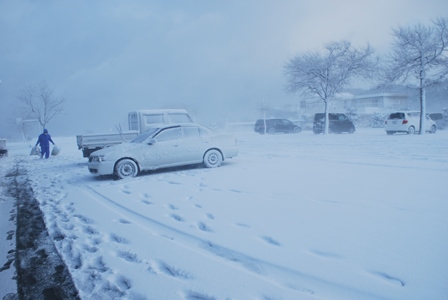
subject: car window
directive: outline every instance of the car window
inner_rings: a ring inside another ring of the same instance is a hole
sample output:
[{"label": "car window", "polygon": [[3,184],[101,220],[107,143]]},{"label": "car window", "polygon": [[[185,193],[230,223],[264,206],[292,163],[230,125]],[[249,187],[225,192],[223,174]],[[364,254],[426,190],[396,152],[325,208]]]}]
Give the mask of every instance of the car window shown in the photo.
[{"label": "car window", "polygon": [[392,113],[391,115],[390,113],[389,119],[404,119],[404,113]]},{"label": "car window", "polygon": [[151,128],[137,136],[136,138],[131,141],[131,143],[141,143],[143,142],[150,137],[156,132],[157,132],[158,128]]},{"label": "car window", "polygon": [[323,121],[324,117],[324,114],[320,113],[316,113],[315,116],[314,120],[317,121]]},{"label": "car window", "polygon": [[208,130],[204,128],[199,127],[199,130],[200,136],[204,138],[209,137],[212,135],[213,131]]},{"label": "car window", "polygon": [[338,119],[338,115],[333,114],[329,114],[329,120],[333,121],[337,121]]},{"label": "car window", "polygon": [[155,137],[158,142],[168,141],[172,140],[181,139],[182,135],[180,126],[175,128],[168,128],[164,130],[163,130],[159,133]]},{"label": "car window", "polygon": [[183,138],[195,138],[199,137],[199,128],[197,127],[183,127]]},{"label": "car window", "polygon": [[170,112],[169,117],[172,123],[191,123],[192,121],[189,116],[183,113],[171,113]]},{"label": "car window", "polygon": [[439,120],[443,119],[443,115],[440,113],[433,113],[428,115],[430,116],[432,120]]},{"label": "car window", "polygon": [[164,123],[163,116],[163,114],[147,114],[149,115],[145,115],[145,118],[146,124],[157,124]]},{"label": "car window", "polygon": [[346,121],[347,119],[348,118],[344,115],[339,115],[338,118],[339,116],[339,121]]}]

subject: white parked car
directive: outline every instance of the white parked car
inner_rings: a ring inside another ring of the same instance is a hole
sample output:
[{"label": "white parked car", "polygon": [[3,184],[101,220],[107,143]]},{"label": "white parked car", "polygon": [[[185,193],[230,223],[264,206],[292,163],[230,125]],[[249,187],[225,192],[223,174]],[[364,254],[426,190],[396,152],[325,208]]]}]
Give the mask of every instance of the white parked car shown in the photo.
[{"label": "white parked car", "polygon": [[120,179],[137,176],[140,172],[162,168],[203,163],[207,168],[219,167],[224,160],[236,156],[238,152],[237,140],[233,135],[227,134],[218,134],[211,130],[202,126],[195,124],[184,124],[180,125],[166,124],[151,128],[138,136],[129,143],[124,143],[99,150],[92,153],[89,157],[88,168],[90,173],[100,175],[115,175]]},{"label": "white parked car", "polygon": [[[420,131],[420,111],[398,111],[390,114],[385,122],[385,130],[388,135],[400,132],[409,134],[413,134]],[[436,123],[426,114],[425,127],[425,132],[435,133],[437,129]]]}]

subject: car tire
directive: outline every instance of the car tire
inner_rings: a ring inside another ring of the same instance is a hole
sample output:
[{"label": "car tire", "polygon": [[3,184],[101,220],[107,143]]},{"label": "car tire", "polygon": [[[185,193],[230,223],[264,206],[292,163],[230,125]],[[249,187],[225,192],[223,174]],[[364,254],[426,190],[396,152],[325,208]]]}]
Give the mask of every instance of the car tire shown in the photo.
[{"label": "car tire", "polygon": [[134,177],[138,175],[139,171],[137,164],[133,160],[129,159],[123,159],[119,161],[118,161],[115,167],[115,173],[119,179],[129,178],[130,177]]},{"label": "car tire", "polygon": [[219,167],[221,164],[223,160],[221,152],[215,149],[211,149],[206,152],[203,159],[203,164],[208,168],[212,168]]},{"label": "car tire", "polygon": [[392,135],[395,133],[392,131],[386,131],[387,135]]},{"label": "car tire", "polygon": [[353,126],[349,128],[348,132],[349,134],[353,134],[355,132],[355,128]]},{"label": "car tire", "polygon": [[408,129],[407,134],[410,135],[415,134],[415,130],[414,126],[410,126]]},{"label": "car tire", "polygon": [[272,134],[276,133],[275,132],[275,129],[273,128],[269,128],[267,132],[267,133]]},{"label": "car tire", "polygon": [[435,134],[437,129],[435,125],[432,125],[430,129],[430,133],[433,134]]},{"label": "car tire", "polygon": [[294,133],[300,133],[301,131],[301,127],[294,127],[293,132]]}]

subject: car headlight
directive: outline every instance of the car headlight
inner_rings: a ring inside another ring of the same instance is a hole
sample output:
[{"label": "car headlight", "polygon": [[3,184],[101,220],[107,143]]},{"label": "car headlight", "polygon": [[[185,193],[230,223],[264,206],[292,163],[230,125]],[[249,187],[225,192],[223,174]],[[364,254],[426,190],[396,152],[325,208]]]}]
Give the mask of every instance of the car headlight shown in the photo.
[{"label": "car headlight", "polygon": [[94,155],[96,156],[91,156],[91,160],[89,161],[94,162],[101,162],[106,160],[104,155]]}]

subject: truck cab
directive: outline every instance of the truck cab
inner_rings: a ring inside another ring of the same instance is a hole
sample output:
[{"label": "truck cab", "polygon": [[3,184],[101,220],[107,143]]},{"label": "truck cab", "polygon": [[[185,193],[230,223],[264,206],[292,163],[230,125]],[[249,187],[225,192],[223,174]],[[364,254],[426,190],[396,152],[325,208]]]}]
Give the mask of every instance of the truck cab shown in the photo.
[{"label": "truck cab", "polygon": [[160,109],[158,110],[140,110],[129,112],[128,117],[128,126],[130,131],[136,130],[141,133],[147,130],[151,126],[158,124],[167,124],[174,123],[178,124],[189,123],[193,123],[193,120],[186,110],[182,109]]}]

